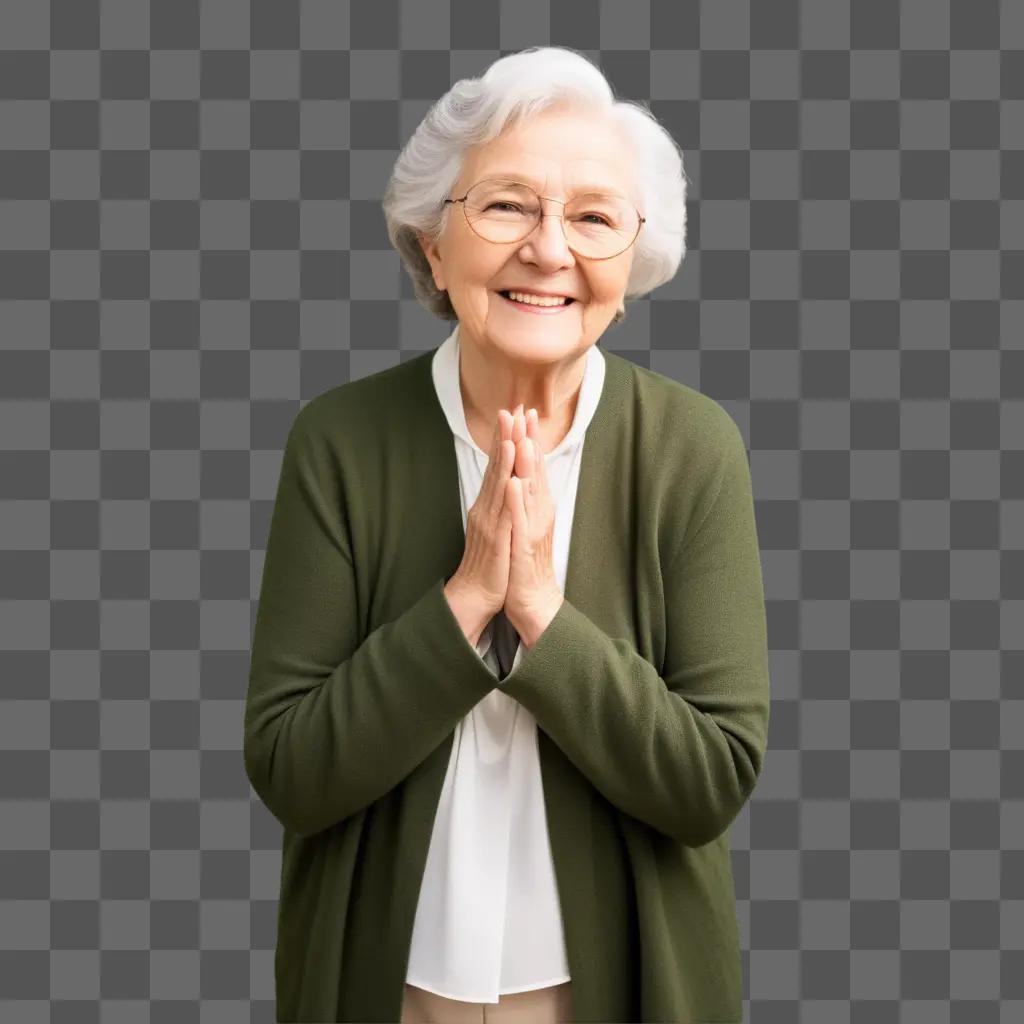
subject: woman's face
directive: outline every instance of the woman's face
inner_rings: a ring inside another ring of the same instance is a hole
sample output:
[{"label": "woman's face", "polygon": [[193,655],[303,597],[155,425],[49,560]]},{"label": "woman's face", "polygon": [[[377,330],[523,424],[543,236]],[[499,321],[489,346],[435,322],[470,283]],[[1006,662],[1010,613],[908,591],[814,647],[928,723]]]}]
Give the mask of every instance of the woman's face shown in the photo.
[{"label": "woman's face", "polygon": [[[546,363],[572,360],[587,350],[605,330],[623,301],[636,244],[616,256],[598,261],[579,257],[568,247],[561,219],[562,203],[541,203],[546,215],[524,241],[497,244],[483,239],[471,229],[462,210],[452,205],[444,232],[435,244],[420,235],[438,289],[446,289],[459,321],[460,338],[479,345],[498,347],[511,360]],[[489,142],[467,152],[461,172],[449,195],[461,198],[473,184],[488,178],[510,178],[530,184],[539,195],[564,201],[576,191],[592,191],[595,185],[628,197],[645,214],[636,196],[629,144],[619,128],[600,113],[578,112],[560,105],[526,119]],[[555,313],[533,313],[498,294],[507,289],[571,296],[575,301]]]}]

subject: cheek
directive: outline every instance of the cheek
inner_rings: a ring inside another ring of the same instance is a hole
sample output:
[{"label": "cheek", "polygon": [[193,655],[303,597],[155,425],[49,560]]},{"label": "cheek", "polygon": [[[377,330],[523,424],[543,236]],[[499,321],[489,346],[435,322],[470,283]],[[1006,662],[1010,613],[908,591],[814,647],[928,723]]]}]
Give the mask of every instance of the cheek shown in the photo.
[{"label": "cheek", "polygon": [[453,282],[456,288],[465,294],[475,293],[477,301],[486,302],[486,293],[502,269],[504,261],[496,258],[496,254],[491,249],[476,245],[470,242],[460,249],[457,259],[453,261]]},{"label": "cheek", "polygon": [[598,273],[591,276],[589,284],[591,303],[596,306],[617,306],[623,298],[627,281],[627,277],[617,270],[613,272],[609,268],[609,271]]},{"label": "cheek", "polygon": [[501,269],[503,261],[495,261],[494,253],[469,243],[459,249],[457,257],[451,264],[450,293],[460,308],[460,317],[472,323],[484,323],[488,317],[493,297],[491,293],[491,282],[495,280]]}]

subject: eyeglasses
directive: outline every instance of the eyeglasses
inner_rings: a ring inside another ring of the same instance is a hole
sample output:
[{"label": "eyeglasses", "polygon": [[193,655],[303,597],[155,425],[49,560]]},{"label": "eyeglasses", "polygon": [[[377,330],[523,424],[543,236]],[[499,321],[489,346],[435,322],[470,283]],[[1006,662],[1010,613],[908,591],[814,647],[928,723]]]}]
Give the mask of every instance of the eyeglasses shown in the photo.
[{"label": "eyeglasses", "polygon": [[520,242],[533,232],[543,219],[541,198],[561,203],[564,208],[561,217],[567,244],[576,254],[584,258],[598,260],[611,258],[624,252],[634,243],[646,218],[626,199],[615,194],[596,192],[579,194],[566,201],[540,196],[529,185],[509,179],[486,179],[473,185],[463,197],[445,199],[443,204],[461,203],[469,226],[478,236],[490,242],[501,244]]}]

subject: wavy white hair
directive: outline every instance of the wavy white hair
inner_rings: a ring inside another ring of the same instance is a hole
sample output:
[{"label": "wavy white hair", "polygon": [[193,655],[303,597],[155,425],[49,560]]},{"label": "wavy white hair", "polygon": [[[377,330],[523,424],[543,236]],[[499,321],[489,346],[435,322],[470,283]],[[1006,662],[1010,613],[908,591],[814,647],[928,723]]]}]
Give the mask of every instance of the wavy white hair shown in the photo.
[{"label": "wavy white hair", "polygon": [[492,139],[519,120],[555,104],[569,102],[574,108],[607,114],[623,127],[633,146],[638,194],[646,221],[638,238],[625,294],[628,299],[648,293],[674,276],[685,253],[687,180],[681,148],[645,105],[617,98],[601,70],[582,54],[564,47],[532,47],[494,61],[481,77],[458,80],[430,109],[400,153],[384,193],[382,203],[389,236],[412,279],[418,300],[432,313],[449,320],[458,319],[447,294],[436,287],[429,264],[418,241],[417,231],[435,240],[443,232],[451,206],[442,203],[459,176],[465,150]]}]

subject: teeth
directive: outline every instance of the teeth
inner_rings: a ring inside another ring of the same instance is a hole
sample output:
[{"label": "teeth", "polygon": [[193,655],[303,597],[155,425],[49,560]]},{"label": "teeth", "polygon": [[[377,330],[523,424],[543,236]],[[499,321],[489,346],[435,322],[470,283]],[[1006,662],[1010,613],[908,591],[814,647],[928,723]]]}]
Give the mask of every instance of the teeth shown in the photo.
[{"label": "teeth", "polygon": [[567,297],[543,297],[509,290],[508,294],[515,301],[542,306],[557,306],[564,305],[567,301]]}]

